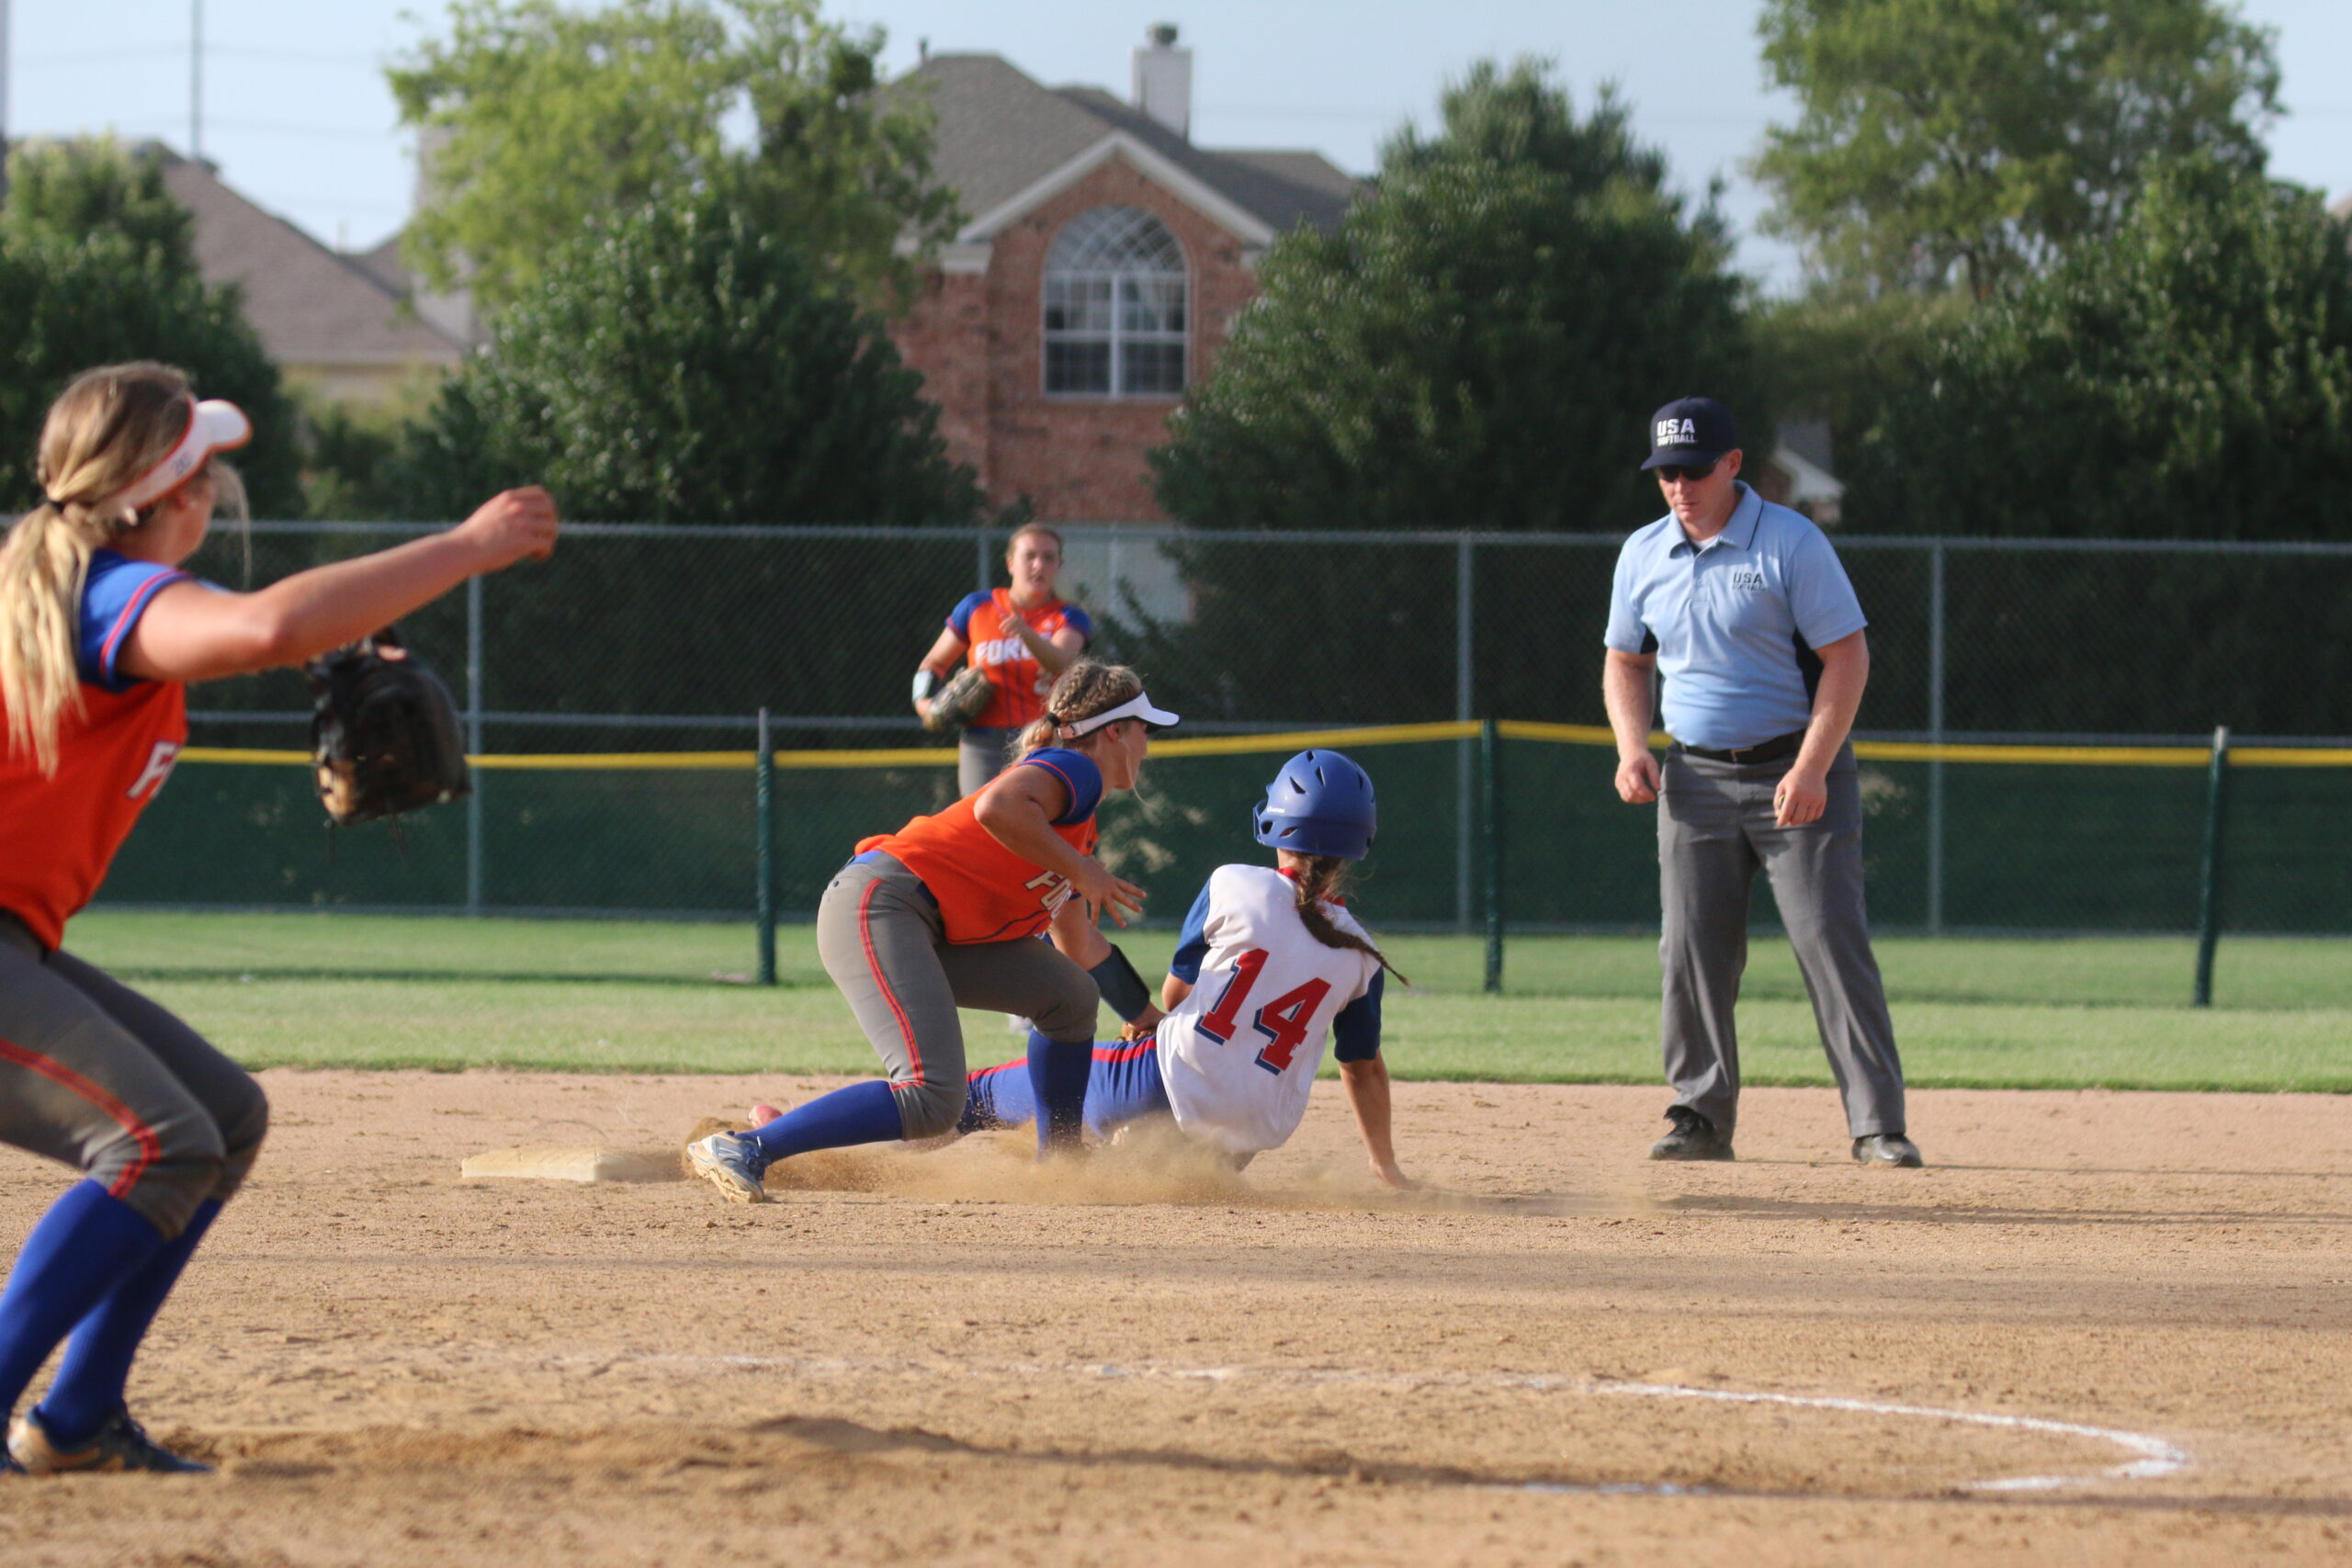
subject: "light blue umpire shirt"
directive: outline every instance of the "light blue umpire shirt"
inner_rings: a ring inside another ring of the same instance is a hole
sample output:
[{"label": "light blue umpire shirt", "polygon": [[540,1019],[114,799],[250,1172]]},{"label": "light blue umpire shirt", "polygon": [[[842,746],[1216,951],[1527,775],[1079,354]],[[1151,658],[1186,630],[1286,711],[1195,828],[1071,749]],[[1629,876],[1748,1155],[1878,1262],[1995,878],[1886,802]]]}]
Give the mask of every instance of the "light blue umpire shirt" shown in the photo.
[{"label": "light blue umpire shirt", "polygon": [[1849,581],[1827,537],[1814,523],[1792,509],[1770,503],[1745,483],[1726,527],[1703,547],[1693,547],[1672,513],[1633,534],[1622,547],[1613,580],[1605,646],[1626,654],[1655,653],[1665,682],[1661,717],[1667,732],[1687,745],[1713,750],[1742,750],[1807,727],[1820,666],[1814,649],[1852,635],[1868,625]]}]

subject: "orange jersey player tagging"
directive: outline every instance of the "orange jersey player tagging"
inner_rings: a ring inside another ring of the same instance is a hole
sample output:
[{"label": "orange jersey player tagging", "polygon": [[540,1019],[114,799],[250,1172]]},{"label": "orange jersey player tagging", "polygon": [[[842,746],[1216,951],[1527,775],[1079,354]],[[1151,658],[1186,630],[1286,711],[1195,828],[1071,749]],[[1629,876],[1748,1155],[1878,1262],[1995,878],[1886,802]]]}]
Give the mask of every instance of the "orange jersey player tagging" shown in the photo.
[{"label": "orange jersey player tagging", "polygon": [[[134,1357],[186,1265],[255,1160],[268,1125],[267,1100],[254,1079],[171,1013],[63,949],[67,923],[94,895],[141,813],[163,787],[187,738],[186,683],[294,663],[356,640],[474,576],[552,549],[557,518],[544,491],[507,491],[450,532],[301,573],[254,593],[227,592],[179,570],[203,543],[218,502],[242,511],[238,478],[217,456],[245,444],[252,426],[233,404],[197,399],[181,373],[153,363],[87,371],[61,393],[43,423],[36,469],[44,499],[0,540],[0,1142],[83,1172],[27,1235],[0,1292],[0,1414],[11,1414],[0,1470],[38,1476],[78,1471],[184,1472],[207,1468],[156,1444],[129,1414],[125,1394]],[[61,1341],[67,1346],[42,1399],[21,1412],[17,1402]]]}]

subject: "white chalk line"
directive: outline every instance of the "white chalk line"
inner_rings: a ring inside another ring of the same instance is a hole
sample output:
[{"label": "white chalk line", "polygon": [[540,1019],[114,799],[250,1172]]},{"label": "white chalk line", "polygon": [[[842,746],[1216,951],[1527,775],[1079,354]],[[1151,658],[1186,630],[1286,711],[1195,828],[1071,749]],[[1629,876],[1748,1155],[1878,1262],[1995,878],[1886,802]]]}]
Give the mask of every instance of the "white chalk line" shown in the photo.
[{"label": "white chalk line", "polygon": [[[1251,1381],[1309,1386],[1338,1384],[1385,1386],[1403,1389],[1462,1388],[1697,1400],[1925,1420],[2107,1442],[2136,1456],[2126,1462],[2088,1474],[2023,1475],[1964,1483],[1961,1490],[2001,1493],[2050,1491],[2116,1481],[2156,1481],[2184,1472],[2193,1461],[2186,1450],[2156,1435],[2052,1418],[1865,1400],[1534,1374],[1402,1373],[1341,1369],[1194,1368],[1106,1363],[975,1363],[778,1357],[647,1355],[557,1357],[563,1364],[649,1364],[718,1370],[775,1370],[814,1376],[884,1373],[1074,1377],[1219,1382]],[[1668,1484],[1621,1484],[1584,1487],[1539,1483],[1518,1489],[1552,1493],[1583,1492],[1682,1495],[1704,1490]]]}]

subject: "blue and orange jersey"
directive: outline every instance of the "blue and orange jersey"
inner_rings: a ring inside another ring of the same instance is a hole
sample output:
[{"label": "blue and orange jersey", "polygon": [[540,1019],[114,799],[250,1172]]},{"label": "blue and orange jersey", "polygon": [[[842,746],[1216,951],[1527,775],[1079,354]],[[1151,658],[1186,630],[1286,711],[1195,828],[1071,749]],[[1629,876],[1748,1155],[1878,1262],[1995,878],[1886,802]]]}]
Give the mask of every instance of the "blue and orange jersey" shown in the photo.
[{"label": "blue and orange jersey", "polygon": [[975,592],[957,604],[945,623],[967,643],[967,663],[987,675],[995,692],[989,705],[972,722],[976,728],[1021,728],[1042,715],[1052,681],[1008,623],[1017,615],[1046,640],[1067,626],[1091,639],[1091,618],[1080,608],[1058,600],[1023,612],[1013,608],[1009,589],[998,589],[987,593]]},{"label": "blue and orange jersey", "polygon": [[[976,819],[975,795],[960,800],[936,815],[917,817],[897,832],[865,839],[855,846],[859,854],[881,852],[898,860],[922,880],[939,905],[948,942],[956,944],[997,942],[1039,935],[1073,890],[1066,878],[1023,858],[1003,845]],[[1056,833],[1081,853],[1092,853],[1098,835],[1094,816],[1103,790],[1100,771],[1082,752],[1048,747],[1027,755],[1013,766],[1044,768],[1064,782],[1069,795],[1067,807],[1052,823]]]},{"label": "blue and orange jersey", "polygon": [[121,674],[116,666],[123,642],[159,591],[188,574],[161,564],[135,561],[101,548],[91,560],[81,606],[76,649],[81,711],[69,707],[60,721],[57,773],[44,777],[32,755],[0,741],[0,907],[17,917],[46,948],[57,948],[67,919],[90,901],[144,807],[162,787],[187,739],[185,687],[176,682],[142,682]]}]

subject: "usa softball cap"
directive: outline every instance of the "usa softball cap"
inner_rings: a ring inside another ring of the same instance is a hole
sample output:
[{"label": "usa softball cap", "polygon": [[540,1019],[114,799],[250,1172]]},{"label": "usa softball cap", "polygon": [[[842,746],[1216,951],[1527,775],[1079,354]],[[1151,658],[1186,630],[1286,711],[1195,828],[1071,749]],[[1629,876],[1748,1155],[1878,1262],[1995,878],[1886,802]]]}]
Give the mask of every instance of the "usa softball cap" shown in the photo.
[{"label": "usa softball cap", "polygon": [[1077,739],[1123,718],[1136,718],[1154,728],[1170,727],[1179,723],[1179,715],[1159,708],[1151,704],[1147,694],[1139,694],[1135,697],[1102,712],[1072,722],[1063,727],[1069,739]]},{"label": "usa softball cap", "polygon": [[110,499],[99,510],[138,511],[173,491],[193,476],[215,452],[240,448],[250,441],[253,430],[248,417],[233,404],[220,400],[191,400],[192,416],[182,438],[161,462]]},{"label": "usa softball cap", "polygon": [[1645,470],[1665,466],[1704,467],[1740,445],[1729,409],[1713,398],[1692,397],[1671,401],[1656,412],[1650,424],[1651,455],[1641,467]]}]

